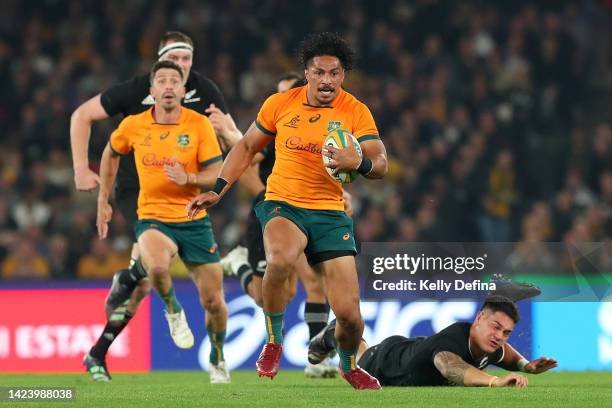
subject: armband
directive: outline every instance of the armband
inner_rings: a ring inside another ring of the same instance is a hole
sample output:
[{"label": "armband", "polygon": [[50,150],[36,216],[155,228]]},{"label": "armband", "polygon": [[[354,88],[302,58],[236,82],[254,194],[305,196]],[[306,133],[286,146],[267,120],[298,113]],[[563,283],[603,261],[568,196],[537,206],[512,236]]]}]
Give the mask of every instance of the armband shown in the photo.
[{"label": "armband", "polygon": [[217,177],[216,182],[212,190],[214,192],[220,196],[223,190],[228,183],[225,179],[219,178],[218,179]]},{"label": "armband", "polygon": [[366,157],[363,157],[361,163],[358,167],[357,170],[360,174],[365,176],[371,172],[373,168],[373,164],[371,160]]}]

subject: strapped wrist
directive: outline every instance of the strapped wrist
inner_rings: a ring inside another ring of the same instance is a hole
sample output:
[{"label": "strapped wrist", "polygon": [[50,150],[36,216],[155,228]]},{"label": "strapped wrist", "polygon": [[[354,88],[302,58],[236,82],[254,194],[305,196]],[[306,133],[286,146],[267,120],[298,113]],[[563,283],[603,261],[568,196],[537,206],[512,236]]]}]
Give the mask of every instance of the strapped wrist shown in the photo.
[{"label": "strapped wrist", "polygon": [[228,183],[225,179],[219,177],[216,181],[214,186],[211,191],[215,192],[217,195],[221,196],[221,193],[225,187]]},{"label": "strapped wrist", "polygon": [[518,370],[522,372],[526,372],[525,370],[525,366],[530,363],[529,362],[527,359],[523,358],[517,362],[517,366]]},{"label": "strapped wrist", "polygon": [[365,176],[366,175],[367,175],[372,171],[373,167],[373,162],[368,158],[364,156],[363,156],[360,164],[356,170],[361,174]]}]

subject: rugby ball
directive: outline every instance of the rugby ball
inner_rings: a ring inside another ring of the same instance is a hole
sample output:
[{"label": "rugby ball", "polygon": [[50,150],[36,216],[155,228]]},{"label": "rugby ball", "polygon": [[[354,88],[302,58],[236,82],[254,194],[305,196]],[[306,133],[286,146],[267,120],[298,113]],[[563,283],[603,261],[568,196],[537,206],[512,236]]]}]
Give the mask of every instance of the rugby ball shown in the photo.
[{"label": "rugby ball", "polygon": [[[360,156],[362,156],[362,150],[356,138],[352,134],[345,130],[341,129],[336,129],[330,132],[329,132],[324,141],[323,150],[327,146],[332,146],[339,149],[344,149],[349,143],[353,143]],[[351,183],[357,178],[359,174],[356,170],[350,171],[340,171],[337,175],[333,175],[333,169],[326,166],[332,159],[323,154],[322,155],[324,167],[330,176],[340,183]]]}]

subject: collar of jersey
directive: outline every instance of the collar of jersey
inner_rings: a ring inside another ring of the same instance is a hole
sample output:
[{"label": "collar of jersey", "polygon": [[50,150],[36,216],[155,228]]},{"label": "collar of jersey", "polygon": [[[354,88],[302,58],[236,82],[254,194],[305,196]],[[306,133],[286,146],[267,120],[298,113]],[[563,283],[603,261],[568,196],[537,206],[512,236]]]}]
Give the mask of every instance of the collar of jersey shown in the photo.
[{"label": "collar of jersey", "polygon": [[[307,86],[304,86],[303,89],[302,101],[302,105],[308,107],[316,109],[334,109],[336,104],[332,105],[315,106],[308,103],[307,94]],[[334,100],[333,102],[338,102],[339,98],[343,96],[344,90],[340,86],[340,91],[337,96]]]},{"label": "collar of jersey", "polygon": [[149,113],[151,121],[151,124],[156,125],[166,126],[170,126],[179,125],[183,119],[184,113],[185,108],[181,106],[180,109],[180,115],[178,120],[177,123],[164,123],[164,124],[156,122],[155,118],[153,115],[153,111],[155,107],[155,105],[149,109]]}]

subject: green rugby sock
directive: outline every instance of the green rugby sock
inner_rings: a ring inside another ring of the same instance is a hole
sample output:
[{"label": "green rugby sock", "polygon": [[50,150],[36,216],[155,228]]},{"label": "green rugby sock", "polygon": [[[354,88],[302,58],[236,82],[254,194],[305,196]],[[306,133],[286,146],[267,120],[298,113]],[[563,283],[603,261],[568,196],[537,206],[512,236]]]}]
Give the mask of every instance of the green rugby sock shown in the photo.
[{"label": "green rugby sock", "polygon": [[159,294],[166,305],[169,314],[173,314],[181,312],[183,310],[181,305],[178,301],[176,297],[174,288],[172,285],[170,289],[166,294]]},{"label": "green rugby sock", "polygon": [[207,331],[211,345],[211,349],[210,353],[209,360],[211,364],[216,365],[220,362],[224,361],[223,346],[226,335],[226,331],[216,332],[209,328],[207,328]]},{"label": "green rugby sock", "polygon": [[340,361],[340,365],[343,372],[347,373],[351,371],[356,368],[356,360],[357,350],[349,350],[349,351],[338,349],[338,354]]},{"label": "green rugby sock", "polygon": [[267,343],[282,344],[283,340],[284,313],[285,312],[274,313],[270,313],[264,312],[265,317],[266,321],[266,327],[268,336]]}]

